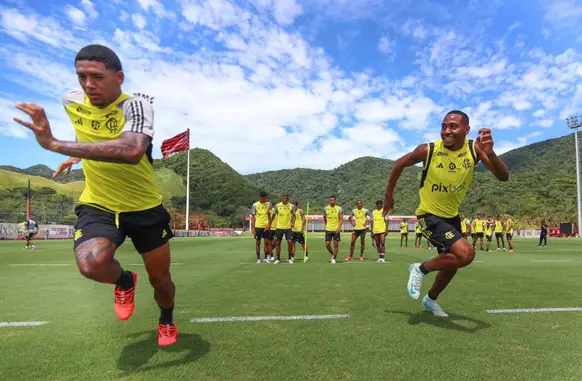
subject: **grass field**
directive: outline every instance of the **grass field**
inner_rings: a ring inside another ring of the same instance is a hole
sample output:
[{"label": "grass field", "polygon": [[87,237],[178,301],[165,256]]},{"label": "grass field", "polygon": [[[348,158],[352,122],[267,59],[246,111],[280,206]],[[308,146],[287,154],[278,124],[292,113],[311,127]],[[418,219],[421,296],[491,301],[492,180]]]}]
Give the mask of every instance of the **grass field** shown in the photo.
[{"label": "grass field", "polygon": [[[303,380],[582,380],[582,312],[488,314],[489,309],[564,307],[582,307],[582,242],[571,239],[551,239],[548,248],[540,249],[534,239],[516,240],[516,253],[477,253],[477,262],[462,270],[439,301],[451,318],[437,318],[422,310],[420,302],[406,297],[407,265],[434,255],[434,251],[398,247],[395,239],[388,240],[387,264],[374,264],[376,257],[369,246],[367,262],[329,264],[321,236],[311,238],[311,262],[289,265],[255,264],[254,241],[244,238],[197,238],[173,240],[173,276],[177,287],[176,322],[182,333],[175,347],[159,349],[156,344],[155,330],[158,314],[144,270],[130,243],[125,243],[116,256],[127,268],[139,272],[135,313],[128,322],[118,321],[114,315],[112,286],[97,284],[77,274],[70,242],[37,242],[38,251],[22,251],[23,242],[0,242],[0,322],[49,321],[38,327],[0,328],[0,380],[15,380]],[[189,323],[192,318],[242,316],[321,315],[325,314],[350,314],[347,319],[325,320]],[[435,275],[429,275],[422,292],[426,292]],[[343,241],[341,259],[348,253],[348,242]]]}]

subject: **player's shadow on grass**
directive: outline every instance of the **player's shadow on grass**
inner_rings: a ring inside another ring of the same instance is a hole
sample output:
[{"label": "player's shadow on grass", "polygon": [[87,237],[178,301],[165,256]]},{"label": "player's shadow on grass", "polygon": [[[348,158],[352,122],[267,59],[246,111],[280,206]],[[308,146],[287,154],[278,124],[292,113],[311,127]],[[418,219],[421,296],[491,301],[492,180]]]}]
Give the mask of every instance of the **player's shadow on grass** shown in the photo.
[{"label": "player's shadow on grass", "polygon": [[394,311],[386,310],[386,312],[408,316],[408,324],[413,325],[417,325],[422,323],[432,325],[439,328],[448,329],[469,333],[475,333],[481,330],[492,327],[489,323],[476,319],[460,315],[449,313],[449,317],[444,318],[435,316],[429,311],[416,312]]},{"label": "player's shadow on grass", "polygon": [[[157,369],[163,369],[196,361],[206,354],[210,352],[211,345],[198,335],[192,334],[180,333],[177,343],[171,346],[165,347],[159,347],[157,344],[157,332],[151,332],[147,331],[132,335],[134,337],[145,337],[143,340],[134,342],[128,345],[123,349],[118,362],[118,369],[125,375]],[[166,362],[154,364],[148,364],[151,358],[158,352],[174,353],[179,358]]]}]

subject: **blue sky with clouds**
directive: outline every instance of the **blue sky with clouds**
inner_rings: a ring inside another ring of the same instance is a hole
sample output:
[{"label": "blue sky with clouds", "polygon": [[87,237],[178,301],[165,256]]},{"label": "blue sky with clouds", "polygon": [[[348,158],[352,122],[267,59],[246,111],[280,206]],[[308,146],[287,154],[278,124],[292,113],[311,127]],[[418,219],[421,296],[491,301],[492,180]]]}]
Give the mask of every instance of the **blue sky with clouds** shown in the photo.
[{"label": "blue sky with clouds", "polygon": [[214,0],[44,1],[4,0],[0,6],[0,163],[24,167],[39,163],[54,167],[66,157],[42,150],[29,132],[12,122],[15,101],[37,102],[47,110],[56,137],[74,140],[73,129],[60,103],[61,94],[78,86],[72,63],[77,50],[88,43],[103,43],[119,53],[126,73],[125,92],[142,92],[155,97],[155,154],[159,158],[161,141],[190,127],[192,145],[210,150],[241,173],[296,167],[331,168],[363,155],[397,158],[420,143],[437,138],[442,118],[448,109],[460,108],[470,115],[474,138],[479,127],[492,127],[498,153],[529,143],[569,133],[563,118],[582,111],[582,39],[577,31],[582,22],[582,3],[577,0],[454,0],[450,1],[336,0]]}]

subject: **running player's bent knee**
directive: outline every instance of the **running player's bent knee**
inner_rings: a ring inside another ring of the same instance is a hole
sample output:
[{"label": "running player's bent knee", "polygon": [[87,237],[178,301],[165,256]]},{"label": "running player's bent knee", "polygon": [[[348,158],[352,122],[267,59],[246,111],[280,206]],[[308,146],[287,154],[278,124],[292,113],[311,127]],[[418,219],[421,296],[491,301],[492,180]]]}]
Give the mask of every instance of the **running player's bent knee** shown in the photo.
[{"label": "running player's bent knee", "polygon": [[171,283],[172,285],[171,276],[169,272],[164,274],[158,275],[150,275],[149,277],[149,281],[151,285],[154,289],[171,289]]},{"label": "running player's bent knee", "polygon": [[472,263],[475,257],[475,250],[473,247],[469,247],[460,255],[459,260],[461,266],[459,267],[463,267],[467,266]]}]

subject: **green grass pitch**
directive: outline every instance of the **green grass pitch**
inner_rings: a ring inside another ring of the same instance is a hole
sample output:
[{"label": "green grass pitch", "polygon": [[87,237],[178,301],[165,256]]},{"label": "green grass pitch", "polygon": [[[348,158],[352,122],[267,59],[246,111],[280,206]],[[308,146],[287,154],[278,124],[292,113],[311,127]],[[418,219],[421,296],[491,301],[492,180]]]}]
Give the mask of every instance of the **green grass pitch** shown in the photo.
[{"label": "green grass pitch", "polygon": [[[395,234],[387,240],[389,264],[373,264],[377,257],[367,239],[366,262],[342,263],[349,250],[349,235],[344,234],[338,264],[331,265],[320,235],[310,236],[311,261],[304,265],[300,259],[293,265],[255,264],[254,243],[249,237],[173,239],[173,277],[178,290],[174,317],[182,335],[174,347],[158,349],[155,335],[158,313],[141,259],[128,240],[116,254],[121,264],[139,273],[134,316],[127,322],[118,321],[113,312],[113,287],[86,280],[76,270],[71,242],[37,242],[38,251],[23,251],[23,242],[0,242],[0,322],[49,321],[40,327],[0,327],[0,379],[7,380],[340,380],[582,380],[582,312],[531,313],[495,315],[485,312],[490,309],[561,307],[582,307],[582,242],[574,239],[552,239],[544,250],[532,239],[516,239],[516,252],[477,253],[477,262],[462,270],[438,301],[452,317],[443,319],[422,311],[421,302],[408,299],[406,289],[408,263],[422,261],[436,253],[425,249],[400,248]],[[193,318],[207,317],[348,314],[348,319],[326,320],[234,322],[197,324],[189,322]],[[19,264],[62,264],[66,266],[12,266]],[[424,295],[435,276],[429,275],[422,290]]]}]

